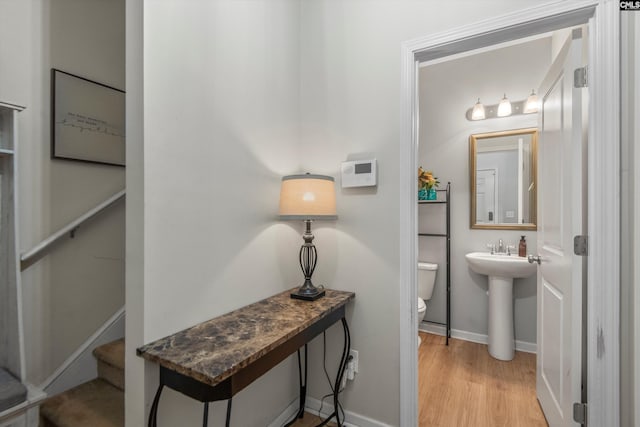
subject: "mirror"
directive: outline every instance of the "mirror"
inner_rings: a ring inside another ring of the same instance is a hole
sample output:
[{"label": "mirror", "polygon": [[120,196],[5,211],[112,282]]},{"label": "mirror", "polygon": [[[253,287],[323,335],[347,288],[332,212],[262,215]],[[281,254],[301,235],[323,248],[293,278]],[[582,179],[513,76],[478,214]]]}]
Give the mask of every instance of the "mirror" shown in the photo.
[{"label": "mirror", "polygon": [[470,226],[474,229],[495,229],[536,230],[537,188],[536,172],[537,164],[537,142],[538,132],[536,128],[522,129],[470,135],[470,189],[471,199]]}]

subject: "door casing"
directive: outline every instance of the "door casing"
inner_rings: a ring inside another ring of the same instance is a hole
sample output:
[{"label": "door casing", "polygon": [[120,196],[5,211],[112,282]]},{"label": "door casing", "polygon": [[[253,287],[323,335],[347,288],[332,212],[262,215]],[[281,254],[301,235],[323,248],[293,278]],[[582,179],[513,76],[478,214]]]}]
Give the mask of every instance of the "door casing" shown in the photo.
[{"label": "door casing", "polygon": [[589,84],[588,171],[598,171],[598,179],[587,182],[591,193],[599,196],[588,201],[589,260],[587,274],[587,379],[589,386],[588,418],[590,425],[604,425],[618,427],[620,422],[619,405],[620,365],[619,361],[620,229],[620,158],[620,101],[619,14],[618,3],[610,0],[569,0],[555,1],[423,38],[407,41],[402,44],[400,179],[400,249],[400,426],[412,427],[418,425],[417,343],[415,337],[417,331],[416,280],[417,246],[417,216],[416,193],[418,108],[416,86],[419,62],[434,59],[558,29],[586,23],[589,31]]}]

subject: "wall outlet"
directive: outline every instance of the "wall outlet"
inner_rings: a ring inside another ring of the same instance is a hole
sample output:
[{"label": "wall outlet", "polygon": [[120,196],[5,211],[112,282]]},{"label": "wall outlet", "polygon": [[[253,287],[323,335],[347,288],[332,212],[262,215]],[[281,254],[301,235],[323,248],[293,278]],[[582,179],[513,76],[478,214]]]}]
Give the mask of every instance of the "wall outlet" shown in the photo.
[{"label": "wall outlet", "polygon": [[352,369],[354,373],[358,373],[358,360],[359,362],[358,355],[358,351],[356,350],[350,350],[349,355],[351,356],[351,360],[350,362],[352,365]]}]

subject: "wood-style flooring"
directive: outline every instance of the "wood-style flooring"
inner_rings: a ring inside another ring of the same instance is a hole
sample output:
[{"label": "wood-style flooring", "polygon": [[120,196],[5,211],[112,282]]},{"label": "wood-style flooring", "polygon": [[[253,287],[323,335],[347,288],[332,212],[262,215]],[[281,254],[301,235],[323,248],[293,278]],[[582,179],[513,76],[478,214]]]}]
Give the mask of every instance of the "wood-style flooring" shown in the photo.
[{"label": "wood-style flooring", "polygon": [[514,360],[507,362],[492,358],[487,351],[487,346],[455,339],[449,339],[449,346],[445,346],[445,337],[420,332],[422,342],[419,348],[419,427],[539,427],[547,427],[546,421],[537,400],[535,387],[536,361],[534,354],[517,352]]},{"label": "wood-style flooring", "polygon": [[[535,384],[536,359],[534,354],[517,352],[514,360],[507,362],[497,360],[490,356],[485,345],[450,338],[449,346],[445,346],[445,337],[420,332],[422,342],[419,348],[419,427],[548,427],[536,397]],[[307,413],[302,420],[298,420],[292,427],[310,427],[318,424],[321,420],[314,415]]]}]

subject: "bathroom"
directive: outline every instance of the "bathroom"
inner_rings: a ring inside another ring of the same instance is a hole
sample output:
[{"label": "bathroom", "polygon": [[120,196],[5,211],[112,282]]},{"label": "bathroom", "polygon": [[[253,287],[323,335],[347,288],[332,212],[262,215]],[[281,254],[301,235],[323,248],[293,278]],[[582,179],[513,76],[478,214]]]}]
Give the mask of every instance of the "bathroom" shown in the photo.
[{"label": "bathroom", "polygon": [[[470,160],[470,155],[475,159],[478,153],[471,153],[470,137],[484,138],[482,134],[537,128],[539,113],[521,114],[522,106],[533,90],[537,91],[571,31],[565,29],[420,64],[419,79],[419,141],[418,164],[439,179],[438,200],[445,202],[447,183],[451,183],[449,199],[450,215],[450,277],[447,279],[447,203],[419,203],[418,208],[418,260],[438,265],[432,296],[426,303],[426,315],[418,327],[423,344],[419,346],[419,373],[432,361],[422,354],[427,346],[443,347],[437,351],[449,351],[453,360],[459,349],[451,350],[443,338],[432,337],[446,335],[447,303],[447,283],[450,284],[450,323],[452,342],[457,340],[482,344],[481,351],[474,347],[466,363],[471,365],[487,355],[489,306],[487,275],[477,274],[469,268],[465,255],[472,252],[488,252],[502,244],[502,250],[517,258],[521,236],[526,240],[526,254],[537,254],[537,234],[535,226],[516,226],[518,211],[496,212],[494,221],[505,224],[496,227],[472,216],[479,200],[471,196],[471,170],[472,164],[479,171],[482,165]],[[489,363],[496,363],[497,369],[513,369],[523,371],[516,374],[527,381],[524,402],[512,403],[529,407],[514,409],[515,413],[530,410],[534,412],[530,425],[546,425],[536,399],[537,284],[535,273],[526,278],[515,279],[513,286],[513,322],[516,354],[511,362],[508,357],[488,357]],[[428,393],[430,376],[419,374],[419,397],[421,425],[440,425],[434,406],[422,405],[424,393]],[[512,102],[513,114],[496,118],[495,110],[502,98],[508,98]],[[485,105],[487,119],[471,120],[472,107],[479,101]],[[524,207],[531,201],[531,219],[535,220],[535,198],[524,197]],[[458,390],[460,395],[472,398],[469,392]],[[478,350],[483,352],[482,358],[477,357]],[[535,191],[537,183],[528,189]],[[441,394],[455,393],[441,390]]]}]

